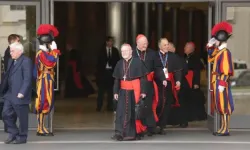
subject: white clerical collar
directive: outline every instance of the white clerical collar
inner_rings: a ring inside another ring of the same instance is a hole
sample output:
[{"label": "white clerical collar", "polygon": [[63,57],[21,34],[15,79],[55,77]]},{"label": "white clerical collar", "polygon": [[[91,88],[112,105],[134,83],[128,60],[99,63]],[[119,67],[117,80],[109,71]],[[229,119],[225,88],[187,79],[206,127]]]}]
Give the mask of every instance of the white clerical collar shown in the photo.
[{"label": "white clerical collar", "polygon": [[47,52],[48,50],[46,46],[44,45],[39,45],[39,49],[40,49]]},{"label": "white clerical collar", "polygon": [[159,51],[163,54],[165,54],[169,52],[165,52],[162,50]]},{"label": "white clerical collar", "polygon": [[225,49],[223,48],[227,48],[227,43],[225,43],[221,44],[218,48],[220,50]]}]

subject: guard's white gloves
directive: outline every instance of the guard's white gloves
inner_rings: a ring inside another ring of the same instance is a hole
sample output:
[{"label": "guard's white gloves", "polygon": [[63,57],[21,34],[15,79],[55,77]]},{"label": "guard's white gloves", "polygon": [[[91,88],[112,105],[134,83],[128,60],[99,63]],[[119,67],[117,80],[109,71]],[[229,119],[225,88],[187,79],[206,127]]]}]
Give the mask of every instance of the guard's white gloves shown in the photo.
[{"label": "guard's white gloves", "polygon": [[220,85],[219,84],[218,90],[219,88],[219,92],[222,92],[220,93],[224,92],[225,87]]},{"label": "guard's white gloves", "polygon": [[211,47],[215,44],[216,40],[215,38],[211,38],[208,43],[207,46],[207,47]]},{"label": "guard's white gloves", "polygon": [[56,50],[57,49],[57,45],[55,41],[53,41],[51,45],[51,50]]}]

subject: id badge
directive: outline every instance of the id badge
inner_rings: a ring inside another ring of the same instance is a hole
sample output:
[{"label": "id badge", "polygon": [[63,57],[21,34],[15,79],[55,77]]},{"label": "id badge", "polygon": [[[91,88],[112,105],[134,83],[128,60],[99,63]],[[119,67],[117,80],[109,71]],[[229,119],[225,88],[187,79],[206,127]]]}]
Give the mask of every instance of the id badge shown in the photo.
[{"label": "id badge", "polygon": [[168,72],[167,68],[164,68],[163,71],[165,75],[165,79],[166,78],[170,77],[168,76]]}]

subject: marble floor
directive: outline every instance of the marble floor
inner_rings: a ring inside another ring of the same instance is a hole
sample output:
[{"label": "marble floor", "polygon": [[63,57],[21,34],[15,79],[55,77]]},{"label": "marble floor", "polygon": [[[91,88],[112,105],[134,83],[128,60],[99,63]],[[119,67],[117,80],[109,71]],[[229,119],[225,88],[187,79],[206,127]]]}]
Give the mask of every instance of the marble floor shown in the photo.
[{"label": "marble floor", "polygon": [[[96,95],[93,95],[88,98],[66,99],[57,98],[56,100],[54,117],[53,122],[54,129],[55,128],[63,128],[78,129],[82,128],[82,129],[86,128],[93,129],[112,129],[113,127],[114,118],[114,114],[111,112],[101,111],[103,112],[97,112],[95,111],[96,105]],[[201,121],[199,122],[193,122],[189,123],[189,128],[205,128],[206,126],[206,121]],[[174,126],[169,126],[172,127]]]}]

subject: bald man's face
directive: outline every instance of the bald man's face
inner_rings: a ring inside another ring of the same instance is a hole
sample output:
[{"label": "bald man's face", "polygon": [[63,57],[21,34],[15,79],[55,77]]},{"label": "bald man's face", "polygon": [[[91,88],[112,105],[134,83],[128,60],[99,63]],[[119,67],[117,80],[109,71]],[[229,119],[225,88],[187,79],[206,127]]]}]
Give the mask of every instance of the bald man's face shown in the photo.
[{"label": "bald man's face", "polygon": [[194,48],[192,44],[187,43],[184,48],[184,52],[185,54],[189,54],[193,52],[194,50]]},{"label": "bald man's face", "polygon": [[127,59],[131,58],[132,56],[132,50],[131,46],[125,45],[126,46],[122,46],[121,51],[122,58],[126,60]]},{"label": "bald man's face", "polygon": [[161,41],[159,47],[159,49],[163,51],[164,52],[168,52],[169,46],[168,40],[164,39],[162,40]]},{"label": "bald man's face", "polygon": [[146,37],[140,37],[142,38],[138,39],[137,44],[137,48],[142,51],[146,51],[146,50],[148,47],[148,41]]}]

